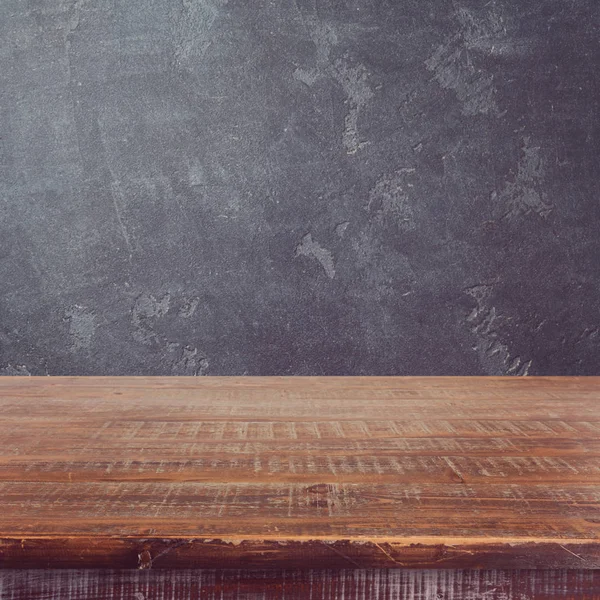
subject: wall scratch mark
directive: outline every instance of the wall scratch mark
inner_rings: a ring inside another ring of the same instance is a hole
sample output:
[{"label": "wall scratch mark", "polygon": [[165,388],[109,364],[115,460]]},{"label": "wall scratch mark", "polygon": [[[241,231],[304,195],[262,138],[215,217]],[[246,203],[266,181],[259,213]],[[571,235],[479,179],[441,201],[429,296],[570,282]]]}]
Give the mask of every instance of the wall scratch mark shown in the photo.
[{"label": "wall scratch mark", "polygon": [[128,249],[130,262],[132,260],[133,254],[133,248],[129,234],[122,216],[122,207],[124,203],[123,195],[120,186],[119,182],[113,179],[110,184],[111,196],[117,221],[122,235]]}]

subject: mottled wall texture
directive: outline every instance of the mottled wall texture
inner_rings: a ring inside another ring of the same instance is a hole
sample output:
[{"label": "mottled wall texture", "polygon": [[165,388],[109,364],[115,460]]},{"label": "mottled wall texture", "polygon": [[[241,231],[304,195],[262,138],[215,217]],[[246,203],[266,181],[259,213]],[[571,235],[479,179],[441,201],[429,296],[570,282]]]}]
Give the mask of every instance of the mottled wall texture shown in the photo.
[{"label": "mottled wall texture", "polygon": [[589,0],[1,0],[0,11],[0,369],[3,374],[172,374],[176,375],[377,374],[600,374],[600,2]]}]

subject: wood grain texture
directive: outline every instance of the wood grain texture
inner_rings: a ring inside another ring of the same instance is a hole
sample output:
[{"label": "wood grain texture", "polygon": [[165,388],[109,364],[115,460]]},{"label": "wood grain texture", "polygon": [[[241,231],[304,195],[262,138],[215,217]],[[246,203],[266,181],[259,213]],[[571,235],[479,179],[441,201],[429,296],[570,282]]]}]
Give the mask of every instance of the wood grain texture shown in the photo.
[{"label": "wood grain texture", "polygon": [[600,569],[600,378],[14,378],[0,378],[0,567],[207,568],[497,568]]},{"label": "wood grain texture", "polygon": [[351,570],[262,571],[210,570],[152,571],[79,570],[10,570],[0,571],[0,600],[283,600],[558,600],[597,600],[600,596],[600,571],[538,570],[491,571],[439,570],[420,571],[395,569]]}]

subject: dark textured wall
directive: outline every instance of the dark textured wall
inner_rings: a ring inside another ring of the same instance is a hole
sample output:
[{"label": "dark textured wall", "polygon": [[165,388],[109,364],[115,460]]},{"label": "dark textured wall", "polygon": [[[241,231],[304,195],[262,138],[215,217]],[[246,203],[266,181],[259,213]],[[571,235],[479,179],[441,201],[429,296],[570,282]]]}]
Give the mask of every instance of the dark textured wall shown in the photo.
[{"label": "dark textured wall", "polygon": [[599,374],[600,320],[600,2],[591,0],[5,0],[0,3],[0,370],[9,374]]}]

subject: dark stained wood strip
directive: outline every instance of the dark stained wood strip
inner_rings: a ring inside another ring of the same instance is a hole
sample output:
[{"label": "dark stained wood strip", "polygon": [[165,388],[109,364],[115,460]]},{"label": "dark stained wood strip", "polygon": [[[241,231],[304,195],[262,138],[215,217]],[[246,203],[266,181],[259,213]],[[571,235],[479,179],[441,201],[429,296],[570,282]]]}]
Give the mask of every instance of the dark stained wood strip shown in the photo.
[{"label": "dark stained wood strip", "polygon": [[315,539],[311,538],[286,541],[253,537],[248,539],[184,538],[173,536],[160,538],[119,536],[105,537],[96,535],[64,538],[56,536],[0,539],[2,568],[114,568],[114,564],[127,569],[163,569],[176,570],[194,568],[294,569],[319,568],[403,568],[426,569],[450,568],[489,569],[600,569],[600,543],[592,544],[587,540],[552,540],[533,542],[492,538],[478,541],[468,538],[415,537],[400,542],[374,538],[368,540]]},{"label": "dark stained wood strip", "polygon": [[0,567],[130,567],[177,568],[234,566],[255,567],[457,568],[463,567],[600,569],[600,378],[2,378],[0,390]]},{"label": "dark stained wood strip", "polygon": [[177,572],[144,570],[138,571],[59,570],[47,571],[0,571],[0,600],[156,600],[248,600],[253,599],[274,600],[451,600],[597,600],[600,596],[600,571],[562,570],[535,571],[529,570],[499,571],[479,570],[436,570],[422,571],[394,569],[373,570],[308,570],[286,571],[186,570]]}]

